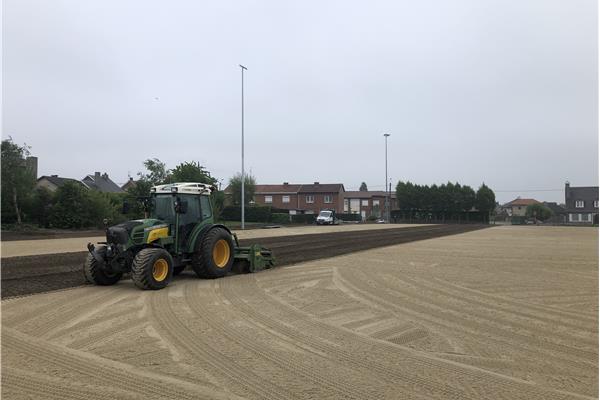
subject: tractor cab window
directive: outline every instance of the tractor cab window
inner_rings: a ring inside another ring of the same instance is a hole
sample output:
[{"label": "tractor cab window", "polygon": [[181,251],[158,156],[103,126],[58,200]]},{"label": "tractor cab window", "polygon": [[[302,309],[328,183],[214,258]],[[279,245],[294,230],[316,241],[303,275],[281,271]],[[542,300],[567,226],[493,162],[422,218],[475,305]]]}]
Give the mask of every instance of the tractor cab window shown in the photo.
[{"label": "tractor cab window", "polygon": [[198,196],[194,195],[180,195],[180,200],[187,203],[187,213],[179,215],[179,221],[180,225],[195,224],[199,221],[200,217],[200,204],[198,200]]},{"label": "tractor cab window", "polygon": [[210,202],[210,197],[208,196],[200,196],[201,209],[202,215],[202,219],[204,220],[210,218],[212,215],[212,208]]},{"label": "tractor cab window", "polygon": [[174,222],[175,218],[174,203],[174,198],[170,195],[166,195],[164,196],[153,196],[150,203],[151,209],[151,217],[168,222]]}]

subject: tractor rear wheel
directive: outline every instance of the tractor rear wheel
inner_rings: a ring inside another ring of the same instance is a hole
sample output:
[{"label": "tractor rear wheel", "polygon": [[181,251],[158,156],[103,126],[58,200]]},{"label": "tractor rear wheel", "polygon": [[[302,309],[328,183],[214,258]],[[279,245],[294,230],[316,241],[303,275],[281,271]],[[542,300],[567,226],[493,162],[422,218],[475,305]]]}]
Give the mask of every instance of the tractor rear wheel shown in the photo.
[{"label": "tractor rear wheel", "polygon": [[234,260],[234,247],[231,234],[224,229],[216,227],[210,230],[198,243],[192,261],[192,267],[198,277],[205,278],[217,278],[225,276],[231,271]]},{"label": "tractor rear wheel", "polygon": [[133,283],[141,289],[148,290],[155,290],[164,288],[168,285],[173,275],[173,261],[171,255],[165,250],[161,248],[147,248],[139,251],[136,255],[133,261],[131,270]]},{"label": "tractor rear wheel", "polygon": [[[98,285],[105,286],[112,285],[118,282],[122,278],[122,273],[117,273],[111,274],[107,273],[104,269],[102,269],[100,264],[91,254],[87,254],[87,257],[84,263],[83,270],[84,276],[87,282]],[[102,246],[97,249],[97,253],[103,254],[106,250],[106,246]]]}]

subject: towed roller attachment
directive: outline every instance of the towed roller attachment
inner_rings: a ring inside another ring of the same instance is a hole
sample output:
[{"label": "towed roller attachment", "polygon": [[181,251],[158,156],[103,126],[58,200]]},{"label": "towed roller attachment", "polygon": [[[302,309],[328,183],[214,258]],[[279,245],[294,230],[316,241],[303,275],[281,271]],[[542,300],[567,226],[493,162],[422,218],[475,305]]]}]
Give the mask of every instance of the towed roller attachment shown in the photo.
[{"label": "towed roller attachment", "polygon": [[246,247],[237,247],[235,250],[235,264],[238,264],[236,269],[249,272],[255,272],[271,268],[275,265],[275,258],[273,255],[271,250],[256,244]]}]

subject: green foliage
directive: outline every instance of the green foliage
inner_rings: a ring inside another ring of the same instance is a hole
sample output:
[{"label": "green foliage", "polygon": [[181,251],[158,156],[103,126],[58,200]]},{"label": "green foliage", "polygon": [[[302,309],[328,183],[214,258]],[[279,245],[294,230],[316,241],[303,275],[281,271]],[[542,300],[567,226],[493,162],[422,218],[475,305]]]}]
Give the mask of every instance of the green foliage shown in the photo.
[{"label": "green foliage", "polygon": [[[231,191],[232,195],[232,199],[233,205],[241,205],[241,172],[230,178],[229,187]],[[247,173],[244,178],[244,201],[247,206],[253,198],[255,193],[256,181],[255,177]]]},{"label": "green foliage", "polygon": [[31,221],[36,222],[38,226],[46,228],[50,227],[50,216],[54,202],[54,194],[46,188],[41,187],[34,190],[29,213]]},{"label": "green foliage", "polygon": [[344,221],[362,221],[362,217],[360,214],[356,213],[336,213],[336,217],[341,220]]},{"label": "green foliage", "polygon": [[367,184],[364,182],[362,182],[360,186],[359,191],[368,191]]},{"label": "green foliage", "polygon": [[292,223],[307,224],[314,224],[316,220],[317,215],[315,214],[297,214],[295,215],[291,215],[291,217]]},{"label": "green foliage", "polygon": [[549,208],[542,204],[533,204],[526,207],[526,216],[531,218],[532,217],[537,219],[541,221],[544,221],[548,219],[553,215],[554,215],[553,211]]},{"label": "green foliage", "polygon": [[[245,210],[245,220],[248,222],[261,222],[265,223],[270,222],[271,214],[271,207],[267,206],[248,206]],[[227,206],[229,207],[224,207],[221,213],[221,219],[227,221],[241,221],[241,208],[238,206]]]},{"label": "green foliage", "polygon": [[168,183],[168,171],[165,163],[162,162],[157,158],[145,160],[143,164],[149,173],[138,173],[140,180],[145,181],[150,183],[150,186],[153,186],[165,183]]},{"label": "green foliage", "polygon": [[289,214],[283,213],[272,213],[271,215],[270,222],[274,224],[286,224],[290,222],[290,218]]},{"label": "green foliage", "polygon": [[[430,186],[424,185],[416,185],[410,182],[405,182],[399,181],[396,187],[396,194],[398,206],[401,211],[395,215],[402,215],[412,218],[445,219],[448,218],[461,219],[467,217],[467,213],[475,207],[479,209],[477,201],[479,197],[482,206],[489,207],[490,195],[491,193],[492,209],[495,199],[493,192],[488,188],[481,189],[476,193],[470,186],[449,182],[445,184],[439,185],[434,184]],[[486,209],[483,212],[487,214]],[[481,192],[480,197],[477,195]]]},{"label": "green foliage", "polygon": [[221,219],[220,218],[223,209],[225,205],[225,195],[223,191],[219,191],[217,190],[212,193],[211,197],[213,209],[213,213],[215,220]]},{"label": "green foliage", "polygon": [[55,202],[51,209],[49,217],[49,225],[56,228],[75,228],[102,227],[104,218],[109,220],[111,224],[117,223],[122,221],[124,217],[120,215],[119,208],[121,201],[121,196],[116,196],[112,194],[95,191],[89,191],[82,186],[74,182],[68,182],[56,190],[54,197]]},{"label": "green foliage", "polygon": [[494,192],[488,187],[483,183],[476,193],[476,199],[475,203],[476,207],[483,215],[487,216],[488,221],[489,219],[489,215],[495,208],[496,203],[495,196]]},{"label": "green foliage", "polygon": [[2,199],[1,204],[2,218],[2,222],[16,222],[20,225],[22,222],[22,204],[28,201],[35,183],[36,178],[26,159],[30,154],[30,147],[26,145],[20,146],[14,143],[12,138],[1,141],[1,185]]},{"label": "green foliage", "polygon": [[217,180],[202,166],[197,162],[191,161],[193,162],[185,162],[180,164],[170,171],[170,182],[196,182],[209,184],[213,185],[217,185]]}]

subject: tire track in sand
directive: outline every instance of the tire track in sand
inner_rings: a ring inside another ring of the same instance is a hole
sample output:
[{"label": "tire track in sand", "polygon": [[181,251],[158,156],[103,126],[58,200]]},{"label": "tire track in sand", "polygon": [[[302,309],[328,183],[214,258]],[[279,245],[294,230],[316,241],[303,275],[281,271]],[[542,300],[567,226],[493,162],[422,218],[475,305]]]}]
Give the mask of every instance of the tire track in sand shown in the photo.
[{"label": "tire track in sand", "polygon": [[[391,383],[398,391],[401,387],[403,396],[410,394],[415,397],[436,398],[505,399],[510,400],[517,398],[544,400],[548,398],[565,399],[588,398],[574,393],[562,393],[556,390],[542,388],[534,383],[525,381],[482,369],[432,356],[383,341],[361,336],[351,331],[316,320],[308,314],[266,293],[257,285],[255,276],[248,276],[249,279],[229,279],[223,282],[225,296],[234,305],[242,309],[250,318],[290,338],[290,341],[302,343],[309,347],[315,348],[334,359],[370,374],[376,373],[377,377]],[[277,317],[267,315],[258,310],[272,310],[280,307]],[[402,360],[401,364],[383,362],[391,353],[396,355],[395,361]],[[251,299],[253,307],[249,306],[245,299]],[[325,339],[320,335],[325,334],[333,339]],[[301,329],[295,328],[294,324],[301,326]],[[485,381],[485,386],[479,383]],[[357,351],[360,347],[364,351]]]},{"label": "tire track in sand", "polygon": [[289,399],[298,397],[285,388],[279,386],[245,368],[236,368],[235,360],[220,353],[202,340],[202,334],[193,331],[180,320],[176,316],[169,299],[168,290],[163,290],[158,292],[152,293],[150,310],[152,317],[151,321],[155,329],[165,340],[179,348],[182,355],[188,353],[194,356],[195,360],[205,364],[207,371],[215,371],[218,376],[227,378],[229,384],[235,385],[242,390],[252,393],[256,398],[267,399]]},{"label": "tire track in sand", "polygon": [[[215,330],[215,334],[222,335],[240,347],[250,351],[259,359],[263,359],[277,366],[281,370],[289,374],[290,379],[300,376],[311,382],[313,387],[319,388],[319,394],[325,397],[353,399],[362,399],[369,398],[374,399],[381,398],[382,394],[378,395],[371,390],[364,390],[364,383],[359,382],[355,384],[352,379],[348,379],[342,374],[337,376],[335,380],[329,378],[327,371],[315,370],[314,366],[319,362],[312,362],[310,366],[305,366],[303,362],[293,362],[286,353],[284,355],[272,350],[272,347],[258,344],[256,337],[240,329],[234,329],[210,308],[205,305],[221,301],[225,298],[219,295],[218,282],[213,281],[209,291],[203,291],[207,296],[199,296],[200,292],[196,286],[187,284],[185,298],[196,317],[204,320]],[[242,314],[242,319],[247,322],[247,316]],[[330,393],[322,393],[327,389]]]}]

